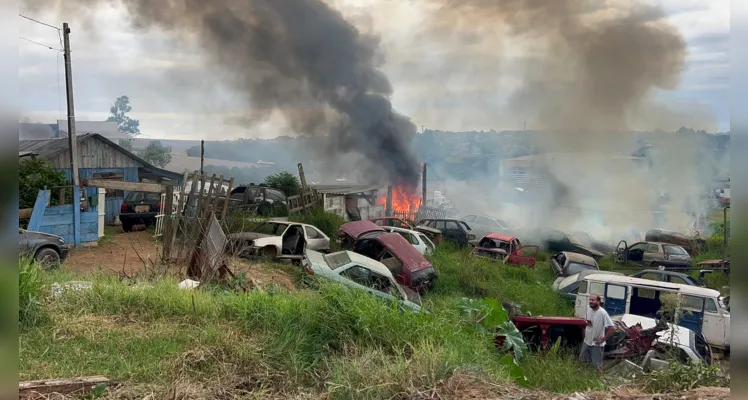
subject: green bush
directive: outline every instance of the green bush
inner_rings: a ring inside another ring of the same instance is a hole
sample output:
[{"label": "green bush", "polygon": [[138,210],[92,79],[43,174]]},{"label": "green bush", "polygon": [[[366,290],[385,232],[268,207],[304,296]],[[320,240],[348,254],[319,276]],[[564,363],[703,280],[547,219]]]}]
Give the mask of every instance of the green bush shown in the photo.
[{"label": "green bush", "polygon": [[342,224],[346,223],[346,221],[343,217],[331,212],[327,212],[317,209],[313,209],[307,214],[302,213],[289,216],[290,221],[298,222],[313,225],[319,229],[333,240],[337,238],[337,232]]},{"label": "green bush", "polygon": [[[44,189],[45,185],[49,189],[57,187],[65,186],[70,184],[65,177],[64,173],[54,168],[51,164],[39,159],[26,159],[19,163],[19,208],[32,208],[40,190]],[[58,196],[52,195],[50,201],[50,205],[58,205]],[[72,191],[69,189],[67,195],[72,199]]]},{"label": "green bush", "polygon": [[659,393],[687,391],[699,387],[729,387],[730,383],[730,379],[720,367],[716,364],[710,365],[703,363],[689,363],[671,362],[667,369],[654,371],[645,377],[645,388],[651,393]]}]

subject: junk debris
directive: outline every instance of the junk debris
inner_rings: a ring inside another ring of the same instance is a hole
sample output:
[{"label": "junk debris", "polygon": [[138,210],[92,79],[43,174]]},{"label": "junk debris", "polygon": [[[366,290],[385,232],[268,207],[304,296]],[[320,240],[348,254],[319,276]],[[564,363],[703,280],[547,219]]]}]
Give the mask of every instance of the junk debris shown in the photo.
[{"label": "junk debris", "polygon": [[78,397],[90,395],[101,396],[108,388],[116,386],[116,383],[103,376],[91,376],[69,379],[51,379],[19,382],[19,399],[47,399],[49,395],[56,394],[73,397]]},{"label": "junk debris", "polygon": [[91,282],[83,281],[71,281],[60,284],[56,282],[50,286],[52,297],[58,297],[67,291],[76,291],[88,290],[92,289],[93,285]]},{"label": "junk debris", "polygon": [[496,233],[492,233],[485,236],[478,241],[475,247],[471,252],[471,255],[489,259],[495,261],[500,261],[505,264],[530,267],[534,268],[536,263],[539,247],[531,245],[529,246],[523,246],[517,237],[509,235]]}]

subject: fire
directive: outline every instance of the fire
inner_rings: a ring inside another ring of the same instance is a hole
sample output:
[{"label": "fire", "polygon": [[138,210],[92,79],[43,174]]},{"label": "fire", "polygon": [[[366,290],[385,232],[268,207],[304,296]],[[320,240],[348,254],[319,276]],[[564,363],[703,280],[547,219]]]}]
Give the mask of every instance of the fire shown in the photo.
[{"label": "fire", "polygon": [[[392,190],[392,212],[407,214],[416,212],[421,204],[421,198],[417,192],[410,190],[405,185],[393,185]],[[386,206],[387,200],[387,195],[385,193],[380,195],[377,201],[378,205]]]}]

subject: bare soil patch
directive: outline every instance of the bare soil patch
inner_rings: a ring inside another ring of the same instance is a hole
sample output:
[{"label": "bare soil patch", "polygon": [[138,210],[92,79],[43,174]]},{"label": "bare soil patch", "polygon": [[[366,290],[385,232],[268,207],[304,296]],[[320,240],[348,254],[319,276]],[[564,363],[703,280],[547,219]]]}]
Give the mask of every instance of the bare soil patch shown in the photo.
[{"label": "bare soil patch", "polygon": [[132,275],[139,271],[144,270],[146,265],[150,268],[158,264],[161,253],[161,247],[154,239],[152,232],[140,231],[125,233],[118,229],[111,237],[107,237],[96,246],[75,248],[71,252],[68,258],[61,268],[65,270],[77,274],[90,274],[100,270],[116,274],[124,270],[128,275]]}]

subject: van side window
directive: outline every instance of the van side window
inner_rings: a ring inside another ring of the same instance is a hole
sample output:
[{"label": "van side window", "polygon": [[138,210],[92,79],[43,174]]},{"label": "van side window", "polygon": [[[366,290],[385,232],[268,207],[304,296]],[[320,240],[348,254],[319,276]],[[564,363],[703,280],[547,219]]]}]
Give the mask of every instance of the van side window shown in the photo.
[{"label": "van side window", "polygon": [[604,294],[605,288],[603,283],[595,282],[590,282],[589,294],[595,294],[603,296]]},{"label": "van side window", "polygon": [[624,299],[626,294],[626,287],[622,286],[613,285],[609,285],[608,284],[606,297],[608,298],[617,299]]},{"label": "van side window", "polygon": [[711,298],[707,298],[706,301],[705,311],[707,312],[714,313],[718,313],[718,309],[715,300]]},{"label": "van side window", "polygon": [[698,312],[703,312],[704,306],[704,298],[694,296],[684,295],[683,294],[683,298],[682,307],[685,309]]},{"label": "van side window", "polygon": [[584,294],[587,293],[588,282],[583,280],[584,281],[581,281],[579,286],[578,293]]}]

